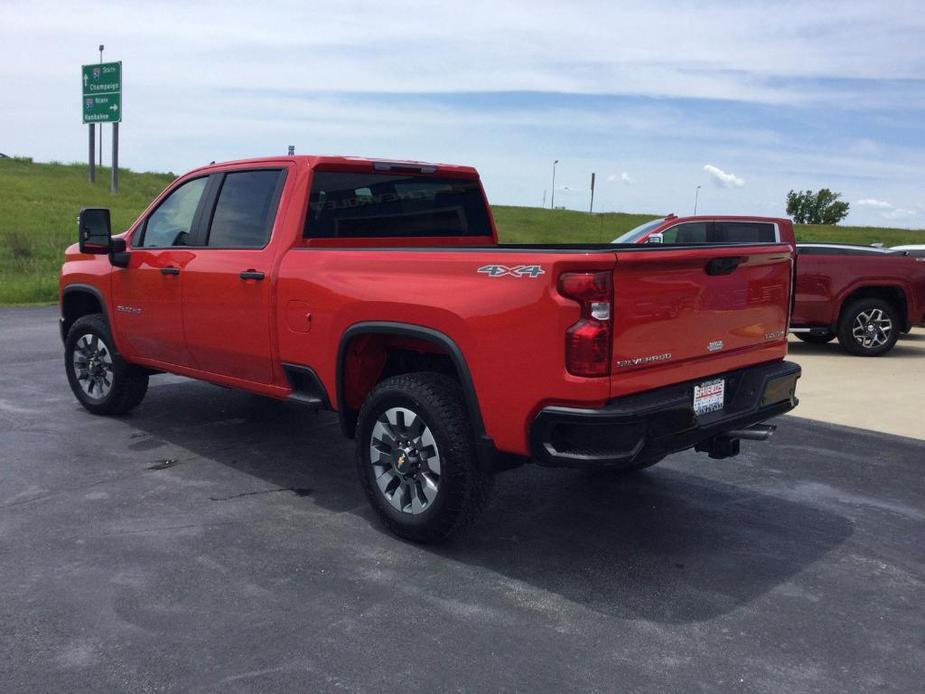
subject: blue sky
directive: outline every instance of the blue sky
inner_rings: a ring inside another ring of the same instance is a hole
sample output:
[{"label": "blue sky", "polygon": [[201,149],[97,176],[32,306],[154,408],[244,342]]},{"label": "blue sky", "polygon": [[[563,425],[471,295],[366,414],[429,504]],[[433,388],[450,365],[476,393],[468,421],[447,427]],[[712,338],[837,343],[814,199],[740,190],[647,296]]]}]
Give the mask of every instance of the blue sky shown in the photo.
[{"label": "blue sky", "polygon": [[465,163],[477,165],[493,202],[536,206],[550,201],[552,162],[557,158],[556,204],[585,210],[591,172],[597,172],[596,210],[690,213],[698,184],[701,212],[782,214],[788,189],[831,187],[852,204],[848,223],[925,227],[925,16],[919,2],[545,2],[414,3],[410,2],[219,2],[22,3],[0,0],[0,152],[69,161],[86,158],[86,128],[79,123],[79,64],[96,60],[96,44],[106,43],[106,58],[123,60],[125,88],[120,162],[134,169],[182,171],[209,161],[284,152],[290,143],[301,153],[338,153]]}]

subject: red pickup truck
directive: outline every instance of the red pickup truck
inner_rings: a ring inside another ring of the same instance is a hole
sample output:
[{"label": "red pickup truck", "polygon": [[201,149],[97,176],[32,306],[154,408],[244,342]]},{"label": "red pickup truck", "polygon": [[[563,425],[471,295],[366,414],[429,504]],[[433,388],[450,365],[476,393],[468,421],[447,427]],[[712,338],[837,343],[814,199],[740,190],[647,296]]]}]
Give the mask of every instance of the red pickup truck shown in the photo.
[{"label": "red pickup truck", "polygon": [[151,374],[170,372],[337,412],[344,435],[356,438],[358,473],[371,503],[389,529],[417,542],[441,539],[473,518],[486,499],[493,471],[531,460],[541,465],[629,470],[650,466],[672,452],[694,448],[719,458],[737,454],[741,439],[766,439],[773,428],[761,423],[794,407],[799,366],[785,361],[793,250],[787,243],[709,244],[701,247],[581,245],[501,246],[478,175],[469,167],[337,157],[296,157],[242,161],[199,168],[175,180],[126,232],[112,237],[107,209],[83,209],[79,219],[79,243],[68,248],[60,279],[61,331],[70,386],[83,407],[96,414],[121,414],[142,402]]},{"label": "red pickup truck", "polygon": [[880,356],[893,348],[900,334],[925,323],[925,259],[904,253],[864,246],[844,244],[797,244],[790,219],[741,216],[702,216],[681,218],[671,215],[645,223],[616,239],[614,243],[671,243],[692,244],[716,242],[781,242],[794,245],[797,251],[795,299],[789,329],[803,341],[820,344],[828,342],[837,337],[841,346],[851,354],[863,356]]}]

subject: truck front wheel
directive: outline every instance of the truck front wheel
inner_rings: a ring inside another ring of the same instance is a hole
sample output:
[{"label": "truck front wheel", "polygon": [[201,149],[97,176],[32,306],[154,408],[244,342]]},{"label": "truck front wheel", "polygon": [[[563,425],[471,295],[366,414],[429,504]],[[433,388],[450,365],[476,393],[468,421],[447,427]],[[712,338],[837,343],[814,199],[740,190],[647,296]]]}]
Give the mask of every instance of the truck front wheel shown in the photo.
[{"label": "truck front wheel", "polygon": [[114,343],[106,319],[100,314],[90,314],[77,319],[69,329],[65,342],[65,364],[68,381],[75,396],[82,405],[93,414],[109,415],[125,413],[139,404],[146,394],[148,383],[148,372],[124,361],[114,348]]},{"label": "truck front wheel", "polygon": [[841,317],[838,328],[838,339],[841,346],[851,354],[861,356],[879,356],[890,351],[898,339],[900,327],[899,318],[895,309],[890,303],[879,299],[860,299],[847,306]]},{"label": "truck front wheel", "polygon": [[357,432],[357,461],[360,478],[369,501],[384,524],[397,535],[418,542],[432,542],[444,539],[474,520],[486,502],[491,484],[491,475],[480,468],[476,457],[471,429],[463,402],[462,390],[454,380],[438,373],[411,373],[382,380],[370,394],[359,413]]}]

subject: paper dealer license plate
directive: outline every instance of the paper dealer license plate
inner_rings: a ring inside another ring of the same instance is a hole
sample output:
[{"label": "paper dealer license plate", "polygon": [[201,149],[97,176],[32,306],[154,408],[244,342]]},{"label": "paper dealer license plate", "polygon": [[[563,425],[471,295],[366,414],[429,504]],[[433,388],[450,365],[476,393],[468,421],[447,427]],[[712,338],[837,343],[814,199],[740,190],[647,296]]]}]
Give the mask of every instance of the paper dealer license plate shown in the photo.
[{"label": "paper dealer license plate", "polygon": [[724,407],[725,389],[725,379],[716,379],[695,385],[693,395],[693,407],[695,415],[701,415],[719,410]]}]

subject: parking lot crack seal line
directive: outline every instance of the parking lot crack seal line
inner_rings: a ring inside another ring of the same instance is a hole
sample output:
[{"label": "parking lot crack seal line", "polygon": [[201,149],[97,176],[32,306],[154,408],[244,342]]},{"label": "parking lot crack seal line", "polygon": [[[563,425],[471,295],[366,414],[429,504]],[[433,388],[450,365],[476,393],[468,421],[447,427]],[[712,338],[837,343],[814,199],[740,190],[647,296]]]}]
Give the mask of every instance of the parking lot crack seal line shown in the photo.
[{"label": "parking lot crack seal line", "polygon": [[289,491],[294,493],[301,498],[311,494],[312,490],[307,488],[285,487],[270,489],[244,492],[224,497],[209,497],[211,501],[226,501],[248,496],[259,495],[271,493]]}]

